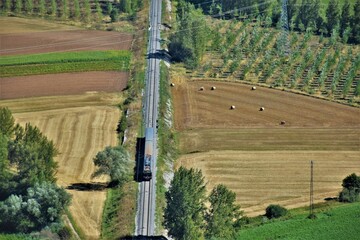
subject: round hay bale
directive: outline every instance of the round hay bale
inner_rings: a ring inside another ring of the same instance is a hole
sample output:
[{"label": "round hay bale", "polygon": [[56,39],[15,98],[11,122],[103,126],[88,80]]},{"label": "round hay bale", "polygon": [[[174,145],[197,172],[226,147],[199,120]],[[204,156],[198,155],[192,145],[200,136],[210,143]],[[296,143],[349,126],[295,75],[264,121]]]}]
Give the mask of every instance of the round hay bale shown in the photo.
[{"label": "round hay bale", "polygon": [[199,90],[202,91],[204,90],[204,87],[200,87]]},{"label": "round hay bale", "polygon": [[233,104],[230,108],[231,110],[235,109],[235,106]]},{"label": "round hay bale", "polygon": [[254,86],[250,89],[252,90],[256,90],[256,87]]},{"label": "round hay bale", "polygon": [[260,107],[259,111],[264,111],[266,109],[264,107]]},{"label": "round hay bale", "polygon": [[171,83],[170,86],[173,87],[176,85],[173,83]]},{"label": "round hay bale", "polygon": [[216,90],[216,88],[217,87],[213,86],[212,85],[211,90]]},{"label": "round hay bale", "polygon": [[281,121],[280,123],[281,125],[285,125],[287,123],[285,121]]}]

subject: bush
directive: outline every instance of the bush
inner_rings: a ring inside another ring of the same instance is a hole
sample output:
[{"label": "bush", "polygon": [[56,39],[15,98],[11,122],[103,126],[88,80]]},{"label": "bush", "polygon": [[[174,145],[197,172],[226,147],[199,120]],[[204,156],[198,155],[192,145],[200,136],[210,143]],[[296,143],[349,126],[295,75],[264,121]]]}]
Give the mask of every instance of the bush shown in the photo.
[{"label": "bush", "polygon": [[342,202],[350,202],[348,203],[356,202],[360,200],[360,193],[354,189],[349,189],[345,188],[340,192],[339,197],[339,201]]},{"label": "bush", "polygon": [[266,208],[266,212],[265,215],[270,219],[274,218],[278,218],[286,215],[288,211],[283,207],[279,205],[270,205]]}]

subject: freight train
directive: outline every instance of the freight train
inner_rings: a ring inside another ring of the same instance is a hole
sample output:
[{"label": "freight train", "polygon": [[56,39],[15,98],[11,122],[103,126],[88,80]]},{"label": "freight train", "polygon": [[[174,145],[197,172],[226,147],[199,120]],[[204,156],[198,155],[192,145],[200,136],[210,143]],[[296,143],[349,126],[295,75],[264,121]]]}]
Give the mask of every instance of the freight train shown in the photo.
[{"label": "freight train", "polygon": [[152,174],[151,165],[153,161],[153,146],[154,132],[154,128],[146,128],[145,131],[145,146],[144,155],[143,170],[142,174],[143,178],[143,180],[148,181],[152,178]]}]

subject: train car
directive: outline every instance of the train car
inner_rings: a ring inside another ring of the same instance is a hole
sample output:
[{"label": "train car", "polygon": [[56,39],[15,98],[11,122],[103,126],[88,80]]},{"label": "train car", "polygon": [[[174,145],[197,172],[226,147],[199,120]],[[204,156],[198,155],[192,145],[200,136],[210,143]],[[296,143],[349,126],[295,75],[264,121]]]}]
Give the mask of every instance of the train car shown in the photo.
[{"label": "train car", "polygon": [[152,177],[151,165],[153,160],[152,161],[153,155],[153,142],[154,132],[154,128],[146,128],[145,131],[145,149],[144,154],[143,173],[143,178],[145,181],[149,181]]}]

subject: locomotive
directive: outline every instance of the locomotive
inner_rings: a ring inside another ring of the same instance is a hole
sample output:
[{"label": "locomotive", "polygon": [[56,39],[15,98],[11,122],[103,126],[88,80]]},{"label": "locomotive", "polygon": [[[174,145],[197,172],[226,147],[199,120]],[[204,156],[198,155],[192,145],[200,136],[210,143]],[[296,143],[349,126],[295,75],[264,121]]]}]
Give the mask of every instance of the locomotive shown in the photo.
[{"label": "locomotive", "polygon": [[142,176],[143,174],[143,178],[145,181],[149,181],[152,177],[152,173],[151,166],[153,159],[153,144],[154,132],[154,128],[146,128],[145,131],[145,147],[144,154],[143,171]]}]

